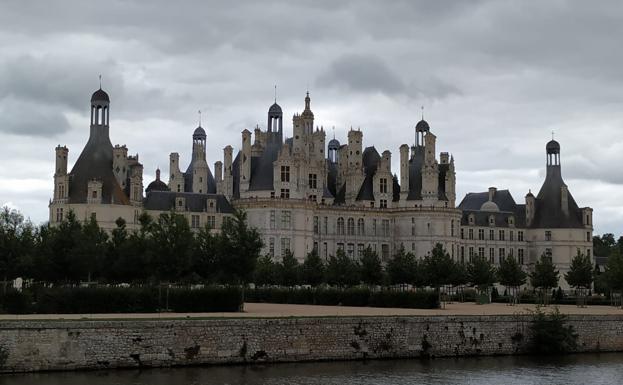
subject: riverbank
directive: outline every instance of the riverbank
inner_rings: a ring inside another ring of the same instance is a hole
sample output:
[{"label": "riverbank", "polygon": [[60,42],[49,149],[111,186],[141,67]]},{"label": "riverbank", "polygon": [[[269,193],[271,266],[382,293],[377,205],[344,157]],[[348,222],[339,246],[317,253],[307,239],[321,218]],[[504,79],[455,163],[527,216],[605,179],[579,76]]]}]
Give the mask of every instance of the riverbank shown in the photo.
[{"label": "riverbank", "polygon": [[[304,310],[291,307],[288,316],[281,317],[265,308],[263,313],[256,313],[254,317],[215,317],[207,319],[168,319],[28,320],[5,320],[0,322],[0,370],[4,372],[179,366],[214,364],[235,364],[277,362],[289,362],[431,357],[505,355],[525,353],[531,316],[524,314],[452,314],[452,308],[433,311],[441,314],[391,314],[396,312],[425,310],[386,309],[383,315],[368,314],[348,315],[339,314],[343,309],[332,309],[337,314],[324,314],[314,306],[315,316],[293,315]],[[571,314],[568,320],[578,334],[578,352],[623,351],[623,313],[614,314]],[[471,305],[474,311],[522,312],[522,307]],[[357,312],[378,311],[373,308],[353,308]],[[456,307],[455,312],[468,310]],[[576,308],[576,312],[590,310]]]}]

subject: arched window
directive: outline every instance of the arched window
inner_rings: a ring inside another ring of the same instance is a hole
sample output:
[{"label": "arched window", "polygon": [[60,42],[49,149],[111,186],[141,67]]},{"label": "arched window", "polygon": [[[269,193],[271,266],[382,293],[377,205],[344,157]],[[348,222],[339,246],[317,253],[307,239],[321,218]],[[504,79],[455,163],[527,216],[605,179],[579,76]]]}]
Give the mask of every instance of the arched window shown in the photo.
[{"label": "arched window", "polygon": [[365,235],[365,223],[363,218],[359,218],[358,220],[357,227],[357,234],[361,236]]},{"label": "arched window", "polygon": [[344,218],[341,217],[337,219],[337,234],[340,235],[344,235],[345,231],[344,227]]},{"label": "arched window", "polygon": [[355,233],[355,229],[354,220],[353,218],[349,218],[348,221],[348,235],[354,235]]}]

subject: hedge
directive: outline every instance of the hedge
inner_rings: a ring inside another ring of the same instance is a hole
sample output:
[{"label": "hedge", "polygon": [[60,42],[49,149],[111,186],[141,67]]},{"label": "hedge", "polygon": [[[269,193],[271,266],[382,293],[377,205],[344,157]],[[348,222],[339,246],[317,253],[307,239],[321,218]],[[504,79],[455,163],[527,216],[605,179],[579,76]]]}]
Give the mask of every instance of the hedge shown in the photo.
[{"label": "hedge", "polygon": [[179,288],[169,288],[167,301],[167,288],[149,287],[133,287],[129,288],[109,287],[101,287],[83,288],[67,287],[45,288],[40,287],[22,291],[10,290],[0,296],[0,309],[3,313],[16,314],[79,314],[102,313],[149,313],[162,311],[183,312],[232,312],[239,311],[242,307],[242,290],[238,287],[207,287],[199,289]]},{"label": "hedge", "polygon": [[360,306],[406,308],[423,308],[427,309],[439,307],[439,299],[437,293],[433,291],[396,291],[384,289],[379,291],[374,291],[365,287],[358,287],[342,289],[336,288],[291,288],[259,287],[245,291],[245,302],[255,302],[289,304]]}]

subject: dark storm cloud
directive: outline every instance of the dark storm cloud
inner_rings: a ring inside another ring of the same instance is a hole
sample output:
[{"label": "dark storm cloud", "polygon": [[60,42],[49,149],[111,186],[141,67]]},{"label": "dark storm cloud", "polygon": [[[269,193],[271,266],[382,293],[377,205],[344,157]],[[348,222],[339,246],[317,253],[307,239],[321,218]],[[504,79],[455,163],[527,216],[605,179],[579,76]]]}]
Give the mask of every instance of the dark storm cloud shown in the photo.
[{"label": "dark storm cloud", "polygon": [[[131,152],[139,152],[147,174],[168,163],[168,152],[175,151],[188,160],[189,136],[197,123],[197,109],[201,109],[208,136],[209,164],[221,158],[224,145],[240,146],[240,130],[266,125],[266,110],[273,100],[273,85],[278,84],[278,101],[283,108],[286,136],[291,134],[290,116],[301,109],[305,90],[309,85],[317,124],[335,128],[338,139],[343,140],[348,126],[362,126],[365,144],[397,153],[399,144],[413,141],[413,128],[424,104],[425,115],[438,139],[438,151],[452,151],[457,161],[459,202],[466,190],[484,190],[491,184],[510,189],[519,201],[528,188],[539,189],[543,174],[544,145],[554,130],[563,147],[563,172],[579,204],[594,205],[596,226],[611,229],[623,225],[623,210],[615,197],[623,195],[623,178],[611,166],[623,163],[623,92],[623,50],[619,49],[623,28],[623,3],[614,1],[576,2],[561,0],[546,2],[520,2],[505,0],[459,1],[316,1],[298,2],[282,0],[252,1],[110,1],[99,3],[71,0],[50,3],[6,0],[0,10],[0,138],[9,150],[0,157],[1,164],[30,165],[32,193],[0,192],[0,204],[11,200],[18,206],[31,207],[32,197],[50,196],[53,148],[58,143],[70,145],[70,160],[76,159],[88,134],[88,103],[100,73],[111,98],[111,137],[113,142],[127,143]],[[16,167],[0,168],[0,179],[26,184]],[[45,202],[28,216],[45,217]]]}]

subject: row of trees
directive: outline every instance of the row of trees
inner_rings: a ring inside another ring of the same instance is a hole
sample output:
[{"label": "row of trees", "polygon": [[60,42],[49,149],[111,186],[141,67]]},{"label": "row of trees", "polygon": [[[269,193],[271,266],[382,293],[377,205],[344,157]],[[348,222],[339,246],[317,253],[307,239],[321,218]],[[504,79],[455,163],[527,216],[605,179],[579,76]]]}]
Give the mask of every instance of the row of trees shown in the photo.
[{"label": "row of trees", "polygon": [[[8,280],[20,277],[55,283],[76,283],[82,281],[143,283],[154,282],[203,282],[277,284],[289,286],[300,284],[318,285],[324,283],[345,286],[363,283],[369,285],[392,284],[408,284],[418,287],[434,287],[471,285],[483,290],[498,282],[507,287],[516,289],[526,283],[529,277],[532,287],[546,289],[558,286],[559,274],[549,257],[542,256],[528,275],[513,257],[504,258],[496,269],[487,259],[477,256],[465,264],[453,260],[440,245],[436,245],[428,257],[421,259],[401,248],[385,263],[368,247],[358,259],[351,258],[341,252],[324,260],[314,253],[310,253],[301,265],[289,252],[278,263],[268,256],[260,257],[262,243],[258,231],[248,227],[244,212],[237,211],[231,220],[225,221],[221,233],[215,234],[207,227],[194,234],[184,216],[167,212],[155,219],[144,213],[139,219],[140,229],[130,231],[122,219],[117,220],[117,227],[109,234],[101,229],[94,218],[82,223],[70,212],[65,220],[58,226],[43,225],[38,227],[25,220],[21,214],[5,207],[0,212],[0,279]],[[590,288],[593,281],[604,290],[623,290],[623,237],[616,243],[611,233],[595,238],[595,251],[607,252],[610,257],[604,273],[598,276],[599,269],[593,267],[590,257],[579,254],[572,261],[571,269],[564,277],[570,285],[579,288]]]},{"label": "row of trees", "polygon": [[94,217],[85,222],[78,221],[72,211],[58,226],[43,225],[35,227],[17,212],[4,208],[0,213],[0,277],[5,281],[19,277],[32,278],[38,281],[57,283],[77,283],[83,281],[143,283],[154,282],[212,282],[235,283],[250,282],[262,247],[261,237],[256,230],[248,227],[245,212],[236,211],[232,219],[225,221],[220,234],[213,234],[209,228],[205,228],[196,233],[192,232],[187,221],[183,216],[173,213],[162,214],[156,220],[145,213],[139,218],[140,228],[134,231],[129,231],[123,218],[116,221],[117,227],[109,234],[100,228]]}]

